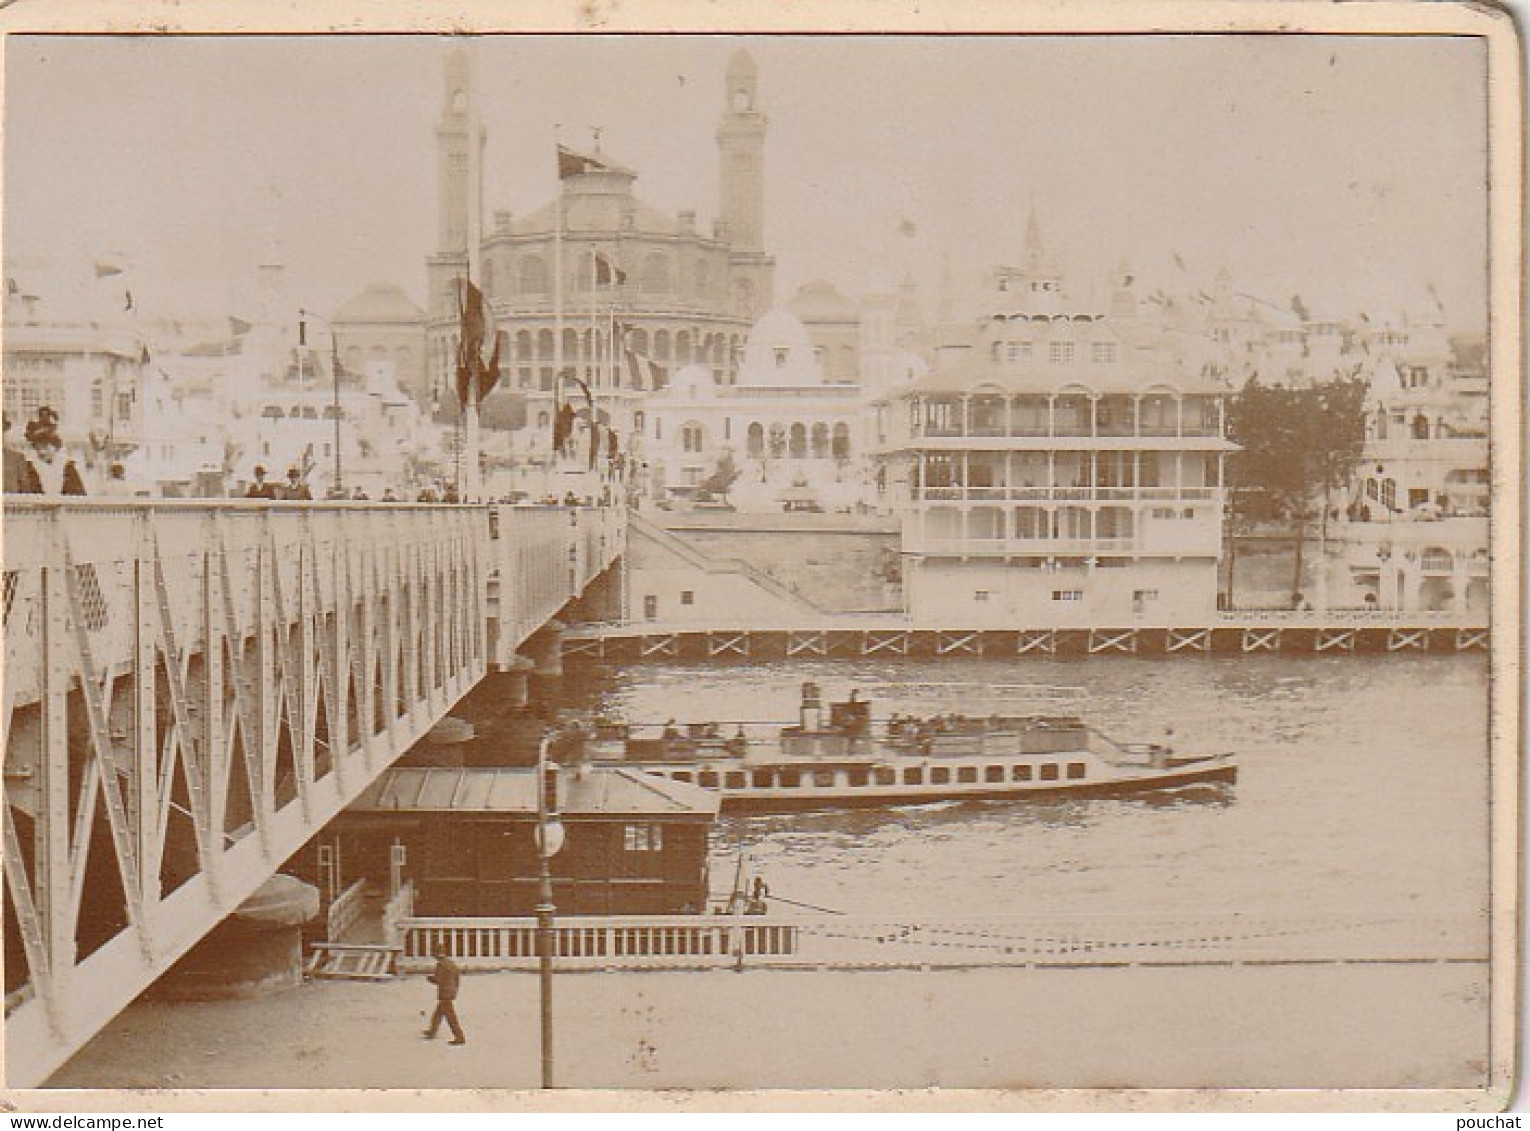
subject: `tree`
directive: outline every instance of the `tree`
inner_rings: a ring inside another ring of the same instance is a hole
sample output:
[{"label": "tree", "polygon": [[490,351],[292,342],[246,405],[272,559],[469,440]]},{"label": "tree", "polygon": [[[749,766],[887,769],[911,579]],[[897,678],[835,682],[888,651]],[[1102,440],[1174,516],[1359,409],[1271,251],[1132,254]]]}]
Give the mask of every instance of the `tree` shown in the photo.
[{"label": "tree", "polygon": [[740,477],[740,471],[736,466],[730,450],[724,450],[711,474],[698,485],[697,496],[703,498],[716,498],[727,503],[727,494],[732,485]]},{"label": "tree", "polygon": [[1235,528],[1260,522],[1283,521],[1291,525],[1296,548],[1292,592],[1300,592],[1307,524],[1318,514],[1326,527],[1329,495],[1347,483],[1362,454],[1365,437],[1364,408],[1368,383],[1356,370],[1302,386],[1269,386],[1254,376],[1228,406],[1228,437],[1242,448],[1230,458],[1230,516]]}]

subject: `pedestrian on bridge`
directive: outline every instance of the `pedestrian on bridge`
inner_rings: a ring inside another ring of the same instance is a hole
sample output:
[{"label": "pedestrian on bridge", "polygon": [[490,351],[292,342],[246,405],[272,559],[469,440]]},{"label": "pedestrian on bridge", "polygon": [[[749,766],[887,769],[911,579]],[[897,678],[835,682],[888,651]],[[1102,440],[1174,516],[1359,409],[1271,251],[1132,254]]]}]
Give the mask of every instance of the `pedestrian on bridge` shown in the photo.
[{"label": "pedestrian on bridge", "polygon": [[442,947],[435,951],[436,966],[427,979],[436,985],[437,997],[436,1006],[424,1035],[425,1039],[433,1039],[443,1019],[453,1034],[450,1045],[462,1045],[467,1043],[454,1006],[460,984],[460,969]]}]

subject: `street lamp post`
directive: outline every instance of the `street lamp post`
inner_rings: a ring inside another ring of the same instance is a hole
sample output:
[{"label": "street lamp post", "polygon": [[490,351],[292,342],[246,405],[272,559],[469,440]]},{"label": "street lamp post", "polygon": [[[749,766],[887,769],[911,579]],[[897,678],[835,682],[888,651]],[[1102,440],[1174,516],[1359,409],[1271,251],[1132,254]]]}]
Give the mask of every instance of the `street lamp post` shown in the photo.
[{"label": "street lamp post", "polygon": [[539,965],[540,1013],[541,1087],[553,1089],[552,965],[554,941],[554,907],[550,863],[563,846],[565,834],[558,812],[558,765],[548,760],[550,737],[544,736],[539,744],[537,778],[537,816],[536,845],[539,861],[539,901],[535,909]]},{"label": "street lamp post", "polygon": [[306,346],[306,319],[313,317],[325,322],[331,338],[332,350],[332,411],[334,431],[334,481],[331,493],[336,497],[341,497],[343,490],[343,468],[341,448],[340,364],[334,328],[327,320],[300,309],[299,336],[300,347]]}]

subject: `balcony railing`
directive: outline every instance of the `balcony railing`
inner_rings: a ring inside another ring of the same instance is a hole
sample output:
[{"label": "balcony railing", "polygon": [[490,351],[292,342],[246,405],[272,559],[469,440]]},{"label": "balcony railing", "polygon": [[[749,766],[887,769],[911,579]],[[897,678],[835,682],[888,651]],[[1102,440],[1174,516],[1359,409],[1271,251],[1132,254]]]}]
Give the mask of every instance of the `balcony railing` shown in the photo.
[{"label": "balcony railing", "polygon": [[[1116,426],[1094,428],[1070,423],[1056,425],[1050,429],[1044,425],[987,425],[935,424],[917,421],[910,430],[912,438],[1024,438],[1053,437],[1061,439],[1082,439],[1095,438],[1118,439],[1145,438],[1162,439],[1219,437],[1222,433],[1218,426],[1187,424],[1179,428],[1172,424],[1143,424],[1134,429]],[[819,395],[820,390],[814,389],[814,395]]]},{"label": "balcony railing", "polygon": [[1111,538],[1029,538],[937,537],[922,535],[915,531],[904,538],[905,552],[932,554],[1037,556],[1042,557],[1117,555],[1141,552],[1142,539],[1129,537]]},{"label": "balcony railing", "polygon": [[933,502],[968,501],[985,502],[1112,501],[1116,502],[1181,501],[1187,502],[1216,500],[1220,495],[1221,488],[1156,486],[1146,487],[1050,487],[930,486],[916,492],[914,501]]}]

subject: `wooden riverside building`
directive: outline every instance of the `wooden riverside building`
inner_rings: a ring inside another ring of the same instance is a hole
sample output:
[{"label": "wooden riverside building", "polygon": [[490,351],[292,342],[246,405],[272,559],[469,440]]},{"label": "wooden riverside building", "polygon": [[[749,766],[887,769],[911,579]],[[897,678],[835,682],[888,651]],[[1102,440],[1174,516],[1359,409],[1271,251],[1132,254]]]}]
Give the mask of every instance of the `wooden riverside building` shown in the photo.
[{"label": "wooden riverside building", "polygon": [[[363,878],[374,892],[412,884],[414,915],[435,917],[511,917],[532,915],[537,902],[539,865],[534,836],[537,820],[537,772],[530,768],[484,767],[399,767],[384,773],[304,851],[298,873],[313,869],[313,880],[339,890]],[[705,910],[708,890],[707,840],[719,808],[719,794],[630,769],[583,766],[558,770],[559,815],[566,832],[565,847],[551,860],[554,902],[560,915],[669,914]]]}]

